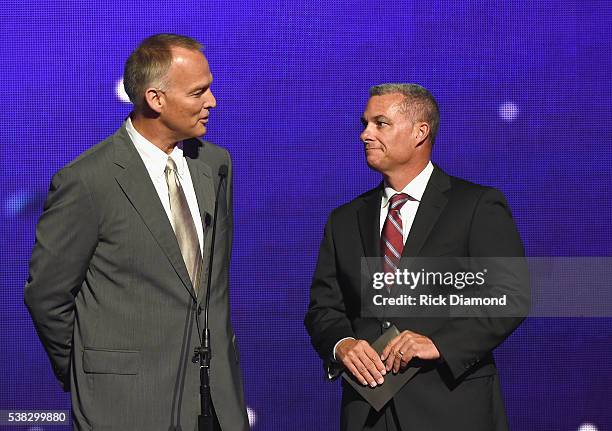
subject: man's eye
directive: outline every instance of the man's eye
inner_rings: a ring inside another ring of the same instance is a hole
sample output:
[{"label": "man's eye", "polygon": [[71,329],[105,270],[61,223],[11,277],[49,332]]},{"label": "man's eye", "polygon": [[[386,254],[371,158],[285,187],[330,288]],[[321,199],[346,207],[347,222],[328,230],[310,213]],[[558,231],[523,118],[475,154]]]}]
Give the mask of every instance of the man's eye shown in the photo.
[{"label": "man's eye", "polygon": [[384,127],[388,125],[388,123],[384,122],[377,122],[376,124],[378,128],[380,128]]}]

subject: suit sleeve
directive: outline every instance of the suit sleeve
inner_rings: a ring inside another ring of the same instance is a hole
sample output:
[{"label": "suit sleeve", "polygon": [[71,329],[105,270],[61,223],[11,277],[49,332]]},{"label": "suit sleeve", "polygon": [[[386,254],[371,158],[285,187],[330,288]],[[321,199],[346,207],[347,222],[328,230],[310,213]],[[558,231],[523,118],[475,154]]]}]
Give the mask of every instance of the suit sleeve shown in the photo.
[{"label": "suit sleeve", "polygon": [[[519,313],[508,317],[495,317],[485,313],[476,317],[458,317],[450,319],[447,324],[431,335],[432,340],[455,378],[459,378],[477,364],[515,330],[526,317],[529,305],[529,287],[525,280],[511,276],[505,277],[497,277],[494,283],[486,285],[486,289],[496,295],[505,294]],[[473,257],[493,258],[508,257],[524,257],[524,249],[507,204],[502,194],[494,189],[486,189],[480,198],[474,213],[469,235],[469,255]],[[497,259],[490,259],[486,262],[500,262],[504,267],[509,260]],[[511,259],[512,262],[523,262],[523,259]]]},{"label": "suit sleeve", "polygon": [[74,310],[75,297],[80,289],[89,266],[89,262],[97,243],[97,219],[93,209],[91,198],[84,185],[70,168],[65,168],[54,176],[44,208],[36,229],[36,239],[30,262],[28,279],[25,288],[24,299],[42,343],[49,357],[56,376],[63,385],[65,391],[69,391],[69,380],[70,358],[75,314]]},{"label": "suit sleeve", "polygon": [[348,337],[356,338],[347,314],[342,292],[338,283],[335,248],[333,239],[332,216],[326,225],[323,239],[320,248],[318,260],[310,291],[310,301],[305,319],[305,325],[311,338],[312,345],[320,356],[329,375],[337,375],[332,371],[333,348],[340,339]]}]

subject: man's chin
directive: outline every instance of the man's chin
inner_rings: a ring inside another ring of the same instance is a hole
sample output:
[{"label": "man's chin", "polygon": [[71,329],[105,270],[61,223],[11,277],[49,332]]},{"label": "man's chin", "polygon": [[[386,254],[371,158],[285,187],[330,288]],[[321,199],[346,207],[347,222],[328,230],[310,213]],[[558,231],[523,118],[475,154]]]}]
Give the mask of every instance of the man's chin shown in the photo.
[{"label": "man's chin", "polygon": [[197,128],[187,131],[186,131],[182,134],[176,134],[178,135],[174,137],[176,141],[181,141],[189,139],[197,138],[201,138],[206,132],[206,128]]},{"label": "man's chin", "polygon": [[381,163],[380,159],[378,157],[374,157],[370,156],[370,158],[366,153],[366,162],[368,166],[369,167],[374,170],[379,171],[380,171]]},{"label": "man's chin", "polygon": [[203,124],[200,123],[200,124],[193,129],[190,134],[191,136],[189,137],[196,138],[201,137],[206,133],[207,129],[207,127]]}]

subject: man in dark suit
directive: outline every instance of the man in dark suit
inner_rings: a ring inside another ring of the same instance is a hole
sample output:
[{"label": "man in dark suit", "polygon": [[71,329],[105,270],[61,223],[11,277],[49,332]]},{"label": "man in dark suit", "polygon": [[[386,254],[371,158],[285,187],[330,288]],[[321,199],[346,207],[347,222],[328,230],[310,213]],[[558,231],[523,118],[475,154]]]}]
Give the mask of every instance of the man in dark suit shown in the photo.
[{"label": "man in dark suit", "polygon": [[[195,138],[205,134],[210,109],[217,104],[211,91],[212,75],[199,43],[191,38],[163,33],[144,40],[125,63],[124,86],[134,105],[133,112],[117,132],[70,163],[54,176],[44,211],[38,223],[24,298],[59,381],[71,392],[74,429],[143,430],[194,429],[200,409],[199,365],[191,360],[195,349],[200,345],[207,277],[211,271],[210,326],[212,356],[210,382],[216,430],[248,430],[235,338],[229,316],[228,286],[232,233],[232,183],[231,160],[226,150]],[[212,224],[216,222],[213,268],[209,268]],[[215,195],[221,182],[217,220],[213,220]]]},{"label": "man in dark suit", "polygon": [[[362,305],[361,257],[382,257],[384,272],[392,272],[400,267],[400,257],[472,256],[483,257],[523,256],[523,247],[504,197],[499,191],[449,176],[430,162],[431,151],[439,125],[439,109],[433,97],[424,87],[413,84],[385,84],[373,87],[362,120],[364,128],[361,137],[369,167],[381,173],[384,180],[382,184],[333,211],[327,223],[311,288],[310,302],[305,321],[314,347],[324,362],[330,378],[336,377],[341,369],[345,369],[364,385],[376,386],[384,383],[385,377],[390,372],[397,373],[409,365],[419,364],[420,370],[380,412],[376,412],[351,386],[343,382],[341,430],[409,431],[414,430],[505,430],[507,425],[498,378],[492,352],[520,323],[523,317],[492,318],[485,316],[462,318],[413,316],[408,312],[400,317],[364,315]],[[370,345],[393,324],[401,333],[388,343],[380,356]],[[518,303],[527,301],[520,291],[508,288],[508,293],[518,295]]]}]

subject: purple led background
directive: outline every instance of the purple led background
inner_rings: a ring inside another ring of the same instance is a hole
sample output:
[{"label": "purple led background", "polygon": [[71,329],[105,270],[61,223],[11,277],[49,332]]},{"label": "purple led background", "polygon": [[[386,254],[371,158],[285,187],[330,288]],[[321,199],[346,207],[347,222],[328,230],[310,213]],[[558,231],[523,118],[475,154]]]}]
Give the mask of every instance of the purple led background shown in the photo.
[{"label": "purple led background", "polygon": [[[83,151],[112,133],[129,113],[130,105],[121,101],[116,90],[127,55],[141,39],[155,32],[177,32],[203,41],[214,77],[213,89],[219,105],[212,113],[206,138],[231,150],[235,173],[235,236],[232,271],[233,321],[240,347],[247,402],[255,417],[253,430],[333,430],[338,428],[339,385],[325,382],[321,364],[311,347],[302,324],[310,281],[325,221],[330,210],[375,185],[380,177],[367,170],[358,137],[361,115],[370,85],[391,81],[418,82],[432,91],[441,106],[441,132],[434,148],[434,160],[449,173],[502,189],[508,199],[530,256],[612,256],[612,47],[612,9],[608,1],[399,1],[378,2],[222,1],[8,1],[0,5],[0,49],[3,81],[0,137],[2,193],[0,203],[1,236],[0,341],[0,409],[68,409],[69,401],[56,382],[23,304],[23,290],[35,226],[52,174]],[[576,430],[590,422],[599,430],[612,429],[612,371],[612,319],[529,319],[496,353],[512,430]]]}]

